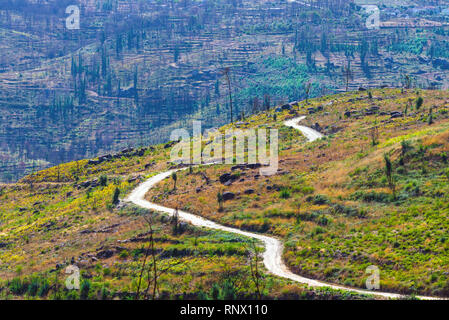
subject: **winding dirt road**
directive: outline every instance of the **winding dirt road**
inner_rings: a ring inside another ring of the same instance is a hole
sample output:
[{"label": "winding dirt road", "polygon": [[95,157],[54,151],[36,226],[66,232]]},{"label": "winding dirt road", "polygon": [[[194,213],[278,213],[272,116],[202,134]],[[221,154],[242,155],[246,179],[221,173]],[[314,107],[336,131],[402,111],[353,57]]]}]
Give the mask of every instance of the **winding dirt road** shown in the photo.
[{"label": "winding dirt road", "polygon": [[[255,233],[243,231],[238,229],[224,226],[190,213],[182,211],[178,211],[179,217],[182,220],[196,226],[220,230],[244,236],[262,241],[265,246],[265,251],[263,255],[264,264],[268,271],[274,275],[288,279],[314,287],[326,287],[358,293],[379,296],[386,298],[402,298],[405,296],[398,294],[385,292],[364,290],[336,285],[300,276],[291,272],[284,263],[282,257],[283,249],[283,245],[281,241],[275,238]],[[152,177],[138,186],[127,198],[125,201],[131,202],[141,207],[173,215],[174,209],[148,202],[145,198],[146,193],[154,186],[165,179],[171,176],[173,172],[186,169],[177,169],[164,172]],[[322,134],[310,128],[297,124],[306,117],[303,116],[283,122],[287,126],[292,127],[302,132],[310,142],[323,137]],[[438,298],[419,296],[420,299],[438,299]]]}]

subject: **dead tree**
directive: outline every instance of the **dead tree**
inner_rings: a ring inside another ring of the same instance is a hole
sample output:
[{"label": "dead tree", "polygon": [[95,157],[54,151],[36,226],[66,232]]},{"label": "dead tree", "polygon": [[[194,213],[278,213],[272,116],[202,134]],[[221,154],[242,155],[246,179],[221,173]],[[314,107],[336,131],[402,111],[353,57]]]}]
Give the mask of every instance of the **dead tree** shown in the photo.
[{"label": "dead tree", "polygon": [[256,288],[256,295],[259,300],[262,298],[262,294],[265,286],[263,282],[263,277],[260,272],[259,269],[259,251],[254,240],[250,242],[250,246],[248,249],[250,253],[250,266],[251,278]]},{"label": "dead tree", "polygon": [[344,67],[343,72],[343,74],[345,78],[346,86],[346,92],[348,91],[349,87],[349,82],[353,79],[353,75],[352,71],[350,67],[350,63],[348,60],[348,64]]},{"label": "dead tree", "polygon": [[[144,260],[143,260],[137,286],[137,290],[135,298],[137,300],[139,300],[140,296],[140,292],[142,281],[143,276],[147,261],[149,255],[150,249],[151,248],[154,254],[154,244],[153,229],[153,225],[152,212],[150,212],[150,218],[144,217],[145,220],[149,226],[150,239],[149,240],[148,245],[144,252],[145,252]],[[156,268],[156,263],[154,255],[153,256],[153,263]]]},{"label": "dead tree", "polygon": [[378,140],[379,136],[378,126],[375,126],[370,129],[370,133],[372,146],[374,146],[378,144]]},{"label": "dead tree", "polygon": [[311,88],[311,84],[312,83],[308,82],[307,83],[305,86],[306,103],[306,104],[310,103],[308,101]]},{"label": "dead tree", "polygon": [[228,88],[229,101],[230,105],[230,109],[231,123],[233,122],[233,110],[232,95],[230,78],[229,73],[230,73],[230,69],[229,67],[225,67],[222,71],[222,74],[226,77]]}]

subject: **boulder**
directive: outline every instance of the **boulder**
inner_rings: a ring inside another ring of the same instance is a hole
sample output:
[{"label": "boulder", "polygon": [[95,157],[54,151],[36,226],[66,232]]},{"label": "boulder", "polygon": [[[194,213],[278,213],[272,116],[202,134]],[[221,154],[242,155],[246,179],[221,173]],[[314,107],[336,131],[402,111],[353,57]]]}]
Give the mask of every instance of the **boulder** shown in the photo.
[{"label": "boulder", "polygon": [[229,173],[226,173],[222,175],[219,178],[220,182],[223,184],[230,180],[231,180],[231,176],[233,176]]},{"label": "boulder", "polygon": [[96,257],[100,259],[107,259],[113,256],[114,255],[114,251],[110,250],[106,249],[108,250],[103,250],[97,253]]},{"label": "boulder", "polygon": [[255,192],[255,190],[253,189],[248,189],[244,191],[244,194],[248,195],[256,193]]},{"label": "boulder", "polygon": [[390,113],[390,115],[392,119],[396,118],[403,117],[403,113],[398,111],[394,111]]},{"label": "boulder", "polygon": [[226,201],[231,200],[235,198],[235,194],[232,192],[224,192],[223,195],[223,200]]}]

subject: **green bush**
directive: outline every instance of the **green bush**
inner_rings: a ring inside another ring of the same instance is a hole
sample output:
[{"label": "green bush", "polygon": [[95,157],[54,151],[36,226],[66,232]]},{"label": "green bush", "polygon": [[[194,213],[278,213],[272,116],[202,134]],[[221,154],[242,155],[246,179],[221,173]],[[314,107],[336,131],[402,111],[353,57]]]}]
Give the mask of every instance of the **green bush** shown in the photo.
[{"label": "green bush", "polygon": [[415,102],[415,106],[417,110],[419,110],[423,104],[424,101],[422,97],[418,97],[416,101]]},{"label": "green bush", "polygon": [[280,192],[280,197],[283,199],[287,199],[291,197],[291,194],[289,190],[287,189],[282,189]]},{"label": "green bush", "polygon": [[45,297],[48,293],[50,289],[50,285],[47,279],[43,279],[45,280],[42,280],[41,284],[37,293],[39,296],[40,297]]},{"label": "green bush", "polygon": [[89,280],[83,280],[80,287],[80,298],[81,300],[85,300],[88,299],[90,290],[91,288],[91,284]]},{"label": "green bush", "polygon": [[352,193],[351,199],[354,200],[361,200],[365,202],[373,202],[386,203],[390,202],[391,198],[389,194],[381,192],[380,193],[373,191],[366,192],[362,191],[358,191],[353,194]]},{"label": "green bush", "polygon": [[9,288],[12,293],[16,295],[20,295],[24,294],[27,290],[28,285],[27,284],[27,283],[23,281],[19,278],[13,278],[9,284]]},{"label": "green bush", "polygon": [[114,192],[113,199],[112,198],[112,203],[115,205],[119,203],[119,201],[120,189],[117,187]]},{"label": "green bush", "polygon": [[36,296],[40,287],[40,280],[37,278],[33,278],[28,286],[28,288],[27,293],[31,296]]}]

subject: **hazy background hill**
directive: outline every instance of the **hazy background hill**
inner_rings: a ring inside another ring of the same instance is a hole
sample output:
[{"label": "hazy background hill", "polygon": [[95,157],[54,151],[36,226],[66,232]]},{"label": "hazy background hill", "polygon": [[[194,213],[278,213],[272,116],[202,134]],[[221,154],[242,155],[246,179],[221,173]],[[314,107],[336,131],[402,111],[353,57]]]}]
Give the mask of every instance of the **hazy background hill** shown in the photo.
[{"label": "hazy background hill", "polygon": [[[166,140],[172,128],[181,126],[189,128],[191,119],[202,119],[207,126],[219,125],[230,121],[228,89],[222,70],[229,66],[235,117],[287,101],[305,98],[307,83],[311,83],[309,96],[318,96],[347,89],[346,79],[349,89],[372,86],[403,86],[407,74],[416,87],[446,89],[449,52],[447,43],[449,32],[445,3],[441,1],[411,1],[402,6],[381,6],[381,30],[367,30],[366,25],[367,13],[352,1],[326,0],[297,2],[252,0],[166,1],[130,1],[107,0],[59,1],[3,0],[0,7],[0,181],[14,181],[25,174],[50,165],[93,156],[122,148],[128,145],[145,145]],[[81,10],[81,30],[66,30],[66,6],[78,3]]]}]

